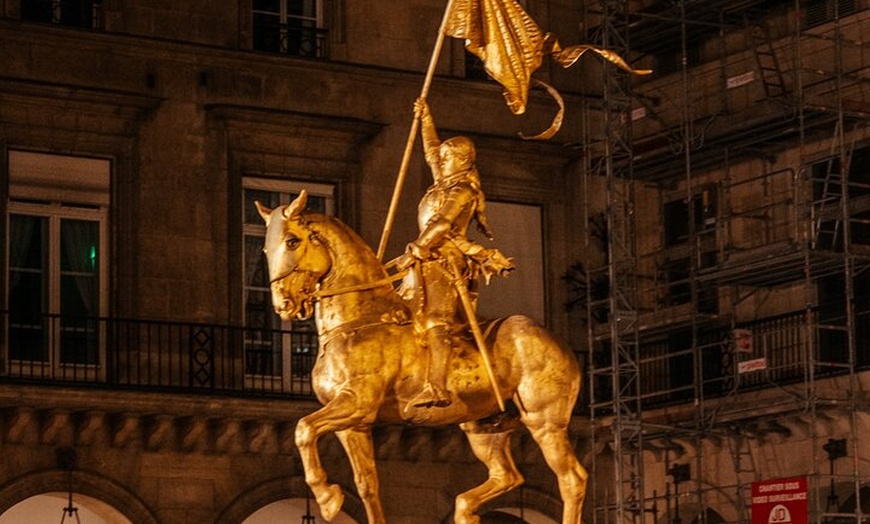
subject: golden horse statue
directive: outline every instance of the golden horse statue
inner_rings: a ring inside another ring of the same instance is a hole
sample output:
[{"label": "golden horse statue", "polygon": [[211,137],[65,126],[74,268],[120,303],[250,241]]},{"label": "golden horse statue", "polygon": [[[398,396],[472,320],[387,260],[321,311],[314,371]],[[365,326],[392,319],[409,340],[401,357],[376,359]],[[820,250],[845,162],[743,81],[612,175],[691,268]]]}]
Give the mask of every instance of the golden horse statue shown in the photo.
[{"label": "golden horse statue", "polygon": [[455,401],[445,408],[416,408],[406,404],[423,385],[426,369],[426,353],[419,349],[407,306],[397,294],[388,273],[369,246],[354,231],[334,217],[305,210],[305,191],[289,205],[272,209],[256,204],[267,226],[265,245],[274,309],[283,319],[308,318],[314,313],[319,335],[319,352],[312,373],[312,387],[324,407],[300,419],[294,433],[307,481],[326,521],[337,516],[344,499],[340,486],[329,484],[318,453],[317,442],[325,434],[334,432],[348,455],[358,493],[364,505],[369,524],[386,524],[380,499],[371,428],[376,423],[416,423],[430,426],[460,424],[476,457],[486,465],[489,475],[485,483],[455,497],[454,523],[477,524],[481,519],[475,514],[482,504],[524,483],[510,453],[510,433],[521,424],[529,430],[557,479],[563,506],[562,524],[580,524],[588,474],[574,454],[567,430],[582,379],[575,357],[542,327],[520,314],[486,326],[491,364],[501,397],[512,400],[517,408],[502,414],[477,347],[467,339],[457,340],[447,383]]}]

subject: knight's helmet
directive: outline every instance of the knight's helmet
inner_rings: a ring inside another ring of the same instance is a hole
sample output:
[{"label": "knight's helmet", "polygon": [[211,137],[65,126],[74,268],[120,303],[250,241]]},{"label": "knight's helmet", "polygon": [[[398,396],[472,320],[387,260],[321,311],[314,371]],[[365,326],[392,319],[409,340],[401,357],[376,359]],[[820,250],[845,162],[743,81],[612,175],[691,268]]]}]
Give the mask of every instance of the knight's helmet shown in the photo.
[{"label": "knight's helmet", "polygon": [[441,143],[439,150],[440,156],[451,155],[466,161],[470,165],[474,164],[476,157],[476,152],[474,144],[472,140],[463,136],[458,136],[446,140]]}]

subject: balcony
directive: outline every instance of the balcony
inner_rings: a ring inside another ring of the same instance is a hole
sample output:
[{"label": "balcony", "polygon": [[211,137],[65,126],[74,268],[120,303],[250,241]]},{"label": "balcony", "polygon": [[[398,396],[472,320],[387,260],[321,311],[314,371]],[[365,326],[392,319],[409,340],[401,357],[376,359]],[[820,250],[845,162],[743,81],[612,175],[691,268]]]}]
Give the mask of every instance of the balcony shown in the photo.
[{"label": "balcony", "polygon": [[[692,406],[696,400],[728,403],[736,397],[755,398],[764,390],[770,393],[787,388],[798,390],[810,380],[816,380],[818,398],[835,398],[844,392],[829,390],[841,377],[870,368],[870,302],[862,300],[854,305],[853,334],[855,349],[854,356],[850,358],[848,325],[844,304],[835,304],[760,319],[735,325],[701,325],[694,338],[689,328],[653,334],[641,343],[638,365],[639,382],[624,393],[639,399],[646,410],[682,405]],[[592,385],[596,399],[593,408],[607,415],[612,407],[612,373],[609,340],[603,340],[595,358],[601,368],[592,371]]]},{"label": "balcony", "polygon": [[328,57],[328,30],[322,28],[301,26],[291,23],[280,23],[271,21],[271,16],[264,19],[255,15],[256,20],[253,30],[253,50],[272,52],[301,57],[322,59]]},{"label": "balcony", "polygon": [[[49,314],[31,320],[4,311],[0,319],[3,332],[0,384],[47,385],[187,395],[314,400],[310,380],[318,349],[317,334],[311,330],[264,330],[214,324],[167,322],[111,318],[70,318]],[[699,332],[695,350],[687,333],[673,333],[664,338],[646,341],[642,346],[640,396],[648,409],[691,402],[696,394],[712,399],[804,382],[811,367],[816,378],[841,376],[853,368],[857,370],[870,369],[870,303],[862,302],[856,306],[856,362],[849,363],[847,331],[842,313],[830,308],[796,312],[734,326],[708,326]],[[607,411],[611,389],[608,369],[604,367],[591,371],[597,406]],[[735,349],[735,328],[751,335],[752,351],[742,351]],[[764,359],[763,368],[743,372],[743,361]],[[588,398],[578,401],[578,413],[588,412]],[[607,343],[597,355],[608,360]]]},{"label": "balcony", "polygon": [[317,334],[310,330],[292,331],[249,329],[243,327],[194,323],[181,323],[111,318],[73,318],[51,315],[30,318],[8,311],[3,313],[0,322],[4,335],[2,339],[2,371],[0,383],[37,383],[41,385],[85,386],[98,388],[159,391],[171,393],[257,397],[312,398],[310,376],[317,354]]}]

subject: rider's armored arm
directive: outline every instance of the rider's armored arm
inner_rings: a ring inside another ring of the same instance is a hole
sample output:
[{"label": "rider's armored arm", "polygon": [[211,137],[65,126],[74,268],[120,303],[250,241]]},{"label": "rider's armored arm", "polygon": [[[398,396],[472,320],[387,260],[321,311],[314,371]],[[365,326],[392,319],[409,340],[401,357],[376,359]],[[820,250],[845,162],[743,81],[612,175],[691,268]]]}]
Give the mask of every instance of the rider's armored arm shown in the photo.
[{"label": "rider's armored arm", "polygon": [[493,240],[493,234],[489,225],[488,220],[484,212],[484,205],[482,201],[475,214],[475,218],[477,223],[477,227],[478,231],[488,238],[489,240]]},{"label": "rider's armored arm", "polygon": [[413,254],[419,258],[428,258],[429,251],[434,248],[441,245],[443,241],[451,229],[452,225],[451,221],[439,215],[434,215],[426,224],[423,230],[418,237],[412,244],[418,248],[418,252]]},{"label": "rider's armored arm", "polygon": [[439,149],[441,142],[438,136],[430,110],[424,99],[420,104],[420,114],[421,134],[426,162],[432,170],[440,172],[440,153]]}]

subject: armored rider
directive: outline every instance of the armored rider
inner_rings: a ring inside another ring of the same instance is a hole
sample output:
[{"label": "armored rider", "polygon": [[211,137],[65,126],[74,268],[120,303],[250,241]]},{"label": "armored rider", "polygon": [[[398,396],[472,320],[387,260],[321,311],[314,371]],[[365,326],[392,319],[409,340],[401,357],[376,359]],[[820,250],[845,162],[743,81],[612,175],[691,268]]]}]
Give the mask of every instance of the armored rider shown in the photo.
[{"label": "armored rider", "polygon": [[418,205],[419,236],[408,245],[398,264],[400,269],[412,268],[399,289],[403,296],[411,301],[415,327],[423,344],[428,350],[427,378],[423,388],[409,403],[415,407],[445,407],[453,402],[447,387],[447,371],[452,349],[452,332],[463,325],[457,285],[465,286],[473,292],[478,277],[483,276],[488,283],[493,274],[507,275],[514,267],[511,260],[495,249],[487,248],[468,239],[467,232],[473,219],[481,233],[491,240],[492,236],[484,211],[485,200],[475,162],[476,151],[473,142],[466,137],[456,137],[440,142],[426,98],[419,98],[415,103],[415,118],[419,119],[425,156],[433,176],[433,182]]}]

